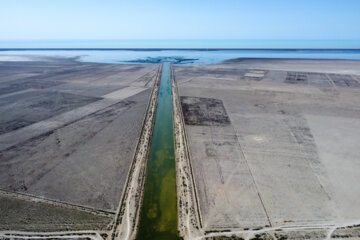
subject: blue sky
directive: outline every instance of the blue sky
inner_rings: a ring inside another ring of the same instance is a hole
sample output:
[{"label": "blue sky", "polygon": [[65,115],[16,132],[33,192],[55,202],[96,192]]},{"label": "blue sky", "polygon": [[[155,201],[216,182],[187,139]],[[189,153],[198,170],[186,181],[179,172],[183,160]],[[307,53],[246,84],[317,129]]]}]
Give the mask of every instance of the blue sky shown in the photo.
[{"label": "blue sky", "polygon": [[120,40],[136,39],[141,40],[159,39],[164,40],[197,40],[201,39],[244,40],[360,40],[360,0],[216,0],[195,0],[169,1],[161,0],[147,1],[133,0],[129,1],[111,0],[0,0],[0,41],[13,40],[74,40],[78,39],[85,40],[97,39]]}]

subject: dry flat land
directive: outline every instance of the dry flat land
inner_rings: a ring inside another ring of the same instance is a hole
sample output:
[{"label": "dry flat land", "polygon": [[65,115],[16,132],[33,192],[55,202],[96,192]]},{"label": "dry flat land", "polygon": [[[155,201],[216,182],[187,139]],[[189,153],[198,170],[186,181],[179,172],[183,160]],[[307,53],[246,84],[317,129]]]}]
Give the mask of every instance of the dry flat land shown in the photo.
[{"label": "dry flat land", "polygon": [[82,63],[71,59],[28,57],[24,61],[21,57],[11,61],[0,61],[0,224],[0,229],[28,230],[103,229],[111,222],[117,209],[133,157],[156,75],[159,65],[122,65],[116,64]]},{"label": "dry flat land", "polygon": [[[273,232],[268,236],[257,236],[267,239],[286,237],[290,239],[324,239],[338,226],[356,224],[360,222],[360,188],[357,183],[360,178],[360,103],[360,61],[318,60],[241,59],[220,64],[208,65],[176,66],[174,71],[180,97],[199,207],[203,226],[201,230],[217,232],[207,237],[217,237],[221,235],[220,231],[229,231],[229,240],[232,233],[245,234],[247,229],[259,231],[251,232],[254,236],[261,233],[261,229],[273,229],[288,226],[287,232]],[[303,232],[296,228],[304,228],[322,226],[327,231]],[[358,237],[359,232],[354,230],[348,237]]]}]

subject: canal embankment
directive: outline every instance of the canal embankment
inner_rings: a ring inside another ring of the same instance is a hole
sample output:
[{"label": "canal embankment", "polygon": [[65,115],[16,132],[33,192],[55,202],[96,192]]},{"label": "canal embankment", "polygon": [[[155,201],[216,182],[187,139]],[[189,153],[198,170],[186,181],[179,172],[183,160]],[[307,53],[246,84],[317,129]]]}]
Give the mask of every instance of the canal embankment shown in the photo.
[{"label": "canal embankment", "polygon": [[143,127],[139,136],[138,144],[133,158],[133,162],[128,174],[127,182],[118,207],[117,212],[111,227],[111,233],[107,239],[117,239],[121,240],[126,239],[135,239],[138,223],[140,211],[141,201],[143,194],[146,172],[147,162],[151,141],[157,104],[159,90],[162,66],[159,67],[155,80],[152,93],[148,105],[146,114],[143,121]]},{"label": "canal embankment", "polygon": [[180,100],[179,96],[174,72],[172,67],[171,79],[173,100],[172,102],[173,106],[173,118],[174,134],[175,154],[177,186],[178,217],[179,221],[178,227],[180,236],[184,239],[192,239],[201,236],[202,234],[200,230],[202,228],[202,224],[198,201],[196,193],[196,186],[193,177],[193,172],[190,159],[185,129],[185,125],[182,113]]},{"label": "canal embankment", "polygon": [[177,87],[170,63],[164,63],[158,75],[149,104],[148,111],[144,121],[144,126],[139,141],[132,168],[129,173],[128,182],[113,227],[112,239],[164,239],[168,240],[181,238],[188,239],[201,236],[202,223],[196,193],[196,187],[193,178],[192,169],[186,137],[185,127]]}]

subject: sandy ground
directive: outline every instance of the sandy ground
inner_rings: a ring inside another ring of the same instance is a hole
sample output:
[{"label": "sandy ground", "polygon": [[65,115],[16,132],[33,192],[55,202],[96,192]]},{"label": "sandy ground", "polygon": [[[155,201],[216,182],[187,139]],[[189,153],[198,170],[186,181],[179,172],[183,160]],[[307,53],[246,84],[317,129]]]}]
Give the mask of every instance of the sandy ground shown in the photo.
[{"label": "sandy ground", "polygon": [[145,181],[145,175],[149,151],[150,149],[153,126],[157,103],[161,73],[161,69],[160,67],[157,73],[156,80],[144,120],[142,129],[133,160],[132,165],[129,172],[125,190],[122,198],[119,203],[114,222],[109,239],[118,239],[122,240],[135,239],[139,220],[140,210]]},{"label": "sandy ground", "polygon": [[[360,147],[359,143],[358,122],[360,118],[359,99],[359,61],[276,60],[242,60],[237,62],[209,65],[175,66],[175,78],[180,94],[191,163],[193,171],[201,218],[203,226],[200,230],[203,234],[200,238],[212,237],[219,239],[227,232],[226,236],[241,236],[245,239],[254,238],[256,234],[268,234],[268,239],[278,239],[282,233],[291,239],[329,239],[334,236],[333,230],[358,224],[360,211],[358,202],[359,194],[358,189],[354,183],[360,176],[360,169],[355,148]],[[304,234],[304,230],[309,231],[317,225],[320,230],[312,234]],[[358,238],[356,231],[348,236]],[[294,234],[286,232],[293,227]]]},{"label": "sandy ground", "polygon": [[[75,229],[106,229],[117,210],[124,188],[142,127],[144,118],[159,65],[128,65],[85,63],[78,62],[72,59],[39,59],[26,62],[4,61],[0,63],[0,115],[3,116],[0,121],[0,188],[5,193],[22,194],[30,197],[20,200],[26,211],[21,213],[11,208],[5,210],[6,205],[0,204],[0,212],[13,212],[12,219],[3,214],[0,215],[0,222],[7,221],[4,229],[20,230],[19,219],[26,215],[26,220],[20,229],[30,229],[31,222],[36,222],[37,216],[42,216],[41,222],[52,222],[50,230]],[[91,208],[96,219],[97,211],[111,214],[104,221],[98,213],[101,226],[94,220],[86,222],[80,213]],[[61,208],[47,215],[38,213],[42,208],[30,207],[36,201],[48,208],[60,204]],[[79,213],[79,217],[66,220],[67,206],[78,206],[77,210],[71,207],[75,217]],[[18,197],[9,207],[15,207],[20,204]]]},{"label": "sandy ground", "polygon": [[1,210],[0,226],[1,230],[8,230],[37,231],[55,231],[72,229],[75,230],[91,230],[95,229],[100,230],[106,230],[109,223],[113,218],[114,214],[99,211],[95,211],[92,209],[74,205],[66,204],[59,202],[49,201],[45,199],[37,198],[26,195],[23,195],[11,193],[1,192],[0,198]]},{"label": "sandy ground", "polygon": [[[360,177],[357,149],[359,145],[360,109],[358,103],[360,84],[359,61],[279,60],[258,60],[238,60],[223,64],[183,66],[174,66],[173,83],[174,128],[180,236],[187,239],[360,239],[359,192],[354,182]],[[125,65],[82,63],[67,59],[32,61],[0,61],[0,113],[7,116],[1,121],[0,148],[0,176],[1,180],[0,205],[0,223],[5,222],[0,233],[0,238],[35,239],[134,239],[136,231],[154,115],[156,109],[157,87],[152,88],[159,75],[158,65]],[[27,232],[10,230],[32,230],[37,223],[49,232]],[[19,227],[24,215],[26,221]],[[51,228],[45,227],[50,222]]]},{"label": "sandy ground", "polygon": [[106,238],[107,233],[105,232],[93,231],[66,231],[60,232],[62,231],[54,232],[35,232],[13,231],[9,231],[7,232],[0,232],[0,237],[3,239],[66,239],[87,240],[103,240],[105,236]]},{"label": "sandy ground", "polygon": [[260,59],[237,59],[227,61],[228,64],[221,65],[226,68],[234,66],[239,69],[260,69],[258,68],[269,70],[296,71],[309,72],[327,73],[344,74],[351,74],[360,75],[359,64],[359,60],[335,60],[297,59]]},{"label": "sandy ground", "polygon": [[179,224],[179,235],[185,239],[192,239],[196,237],[201,236],[201,232],[198,230],[202,227],[201,218],[198,206],[198,201],[193,180],[193,172],[190,160],[185,132],[180,100],[174,76],[173,67],[172,69],[172,87],[173,113],[174,135],[175,152],[177,185],[177,200]]},{"label": "sandy ground", "polygon": [[0,56],[0,61],[33,61],[34,59],[30,57],[20,56],[11,56],[4,55]]}]

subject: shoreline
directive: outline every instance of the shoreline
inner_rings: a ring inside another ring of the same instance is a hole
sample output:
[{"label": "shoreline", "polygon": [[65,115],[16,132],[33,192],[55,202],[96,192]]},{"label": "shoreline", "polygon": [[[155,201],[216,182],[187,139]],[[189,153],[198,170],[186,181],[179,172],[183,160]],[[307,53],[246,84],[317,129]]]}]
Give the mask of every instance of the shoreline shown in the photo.
[{"label": "shoreline", "polygon": [[[83,49],[71,48],[45,49],[0,49],[0,63],[11,62],[21,62],[44,61],[53,62],[64,61],[90,63],[109,64],[159,64],[173,58],[172,64],[181,65],[227,64],[232,63],[240,63],[250,61],[261,61],[265,62],[274,61],[311,61],[332,62],[336,61],[353,62],[360,62],[360,49],[216,49],[212,50],[202,49],[110,49]],[[121,52],[134,52],[136,55],[125,53]]]},{"label": "shoreline", "polygon": [[352,61],[359,62],[360,60],[360,59],[346,59],[326,58],[295,58],[297,57],[291,58],[287,58],[269,57],[270,58],[262,57],[263,58],[257,57],[252,58],[246,57],[242,57],[244,58],[237,58],[226,60],[220,63],[240,63],[243,61],[267,61],[311,61],[320,61],[325,62],[330,61],[328,62],[339,61]]}]

